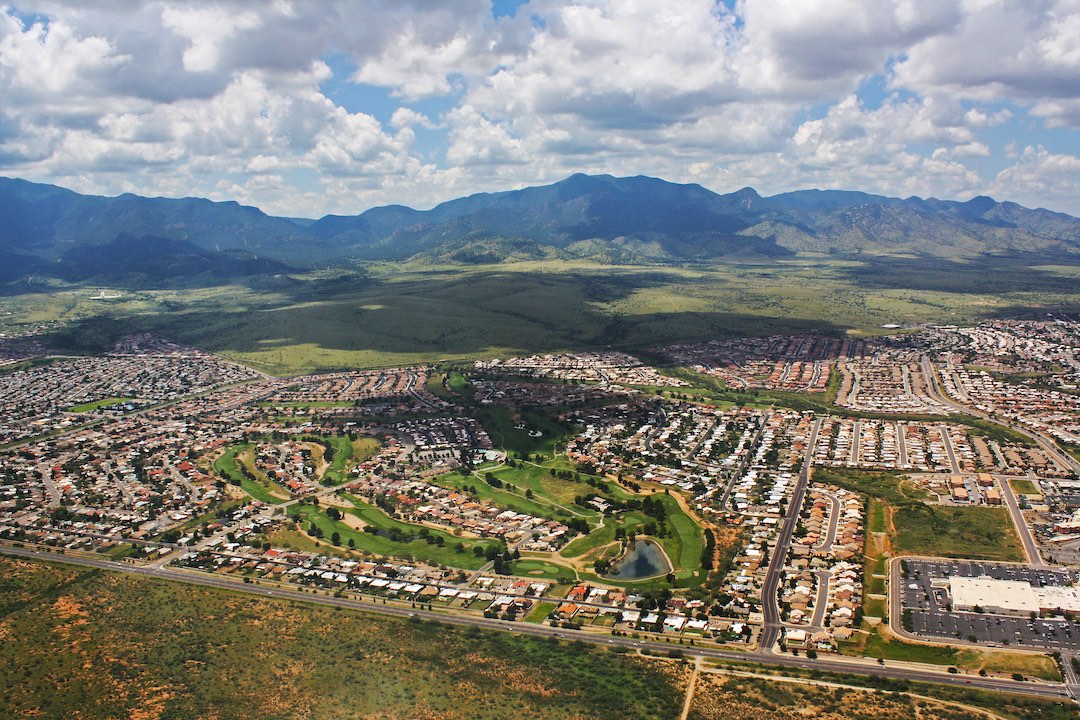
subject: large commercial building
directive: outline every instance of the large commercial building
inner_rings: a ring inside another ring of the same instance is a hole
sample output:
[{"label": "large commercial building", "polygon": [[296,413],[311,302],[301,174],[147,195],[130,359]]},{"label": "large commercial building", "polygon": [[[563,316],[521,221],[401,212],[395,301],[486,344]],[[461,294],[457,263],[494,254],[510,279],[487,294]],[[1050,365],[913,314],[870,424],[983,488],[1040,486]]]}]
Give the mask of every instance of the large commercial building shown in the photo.
[{"label": "large commercial building", "polygon": [[1027,582],[995,579],[987,576],[973,577],[949,577],[949,591],[954,611],[973,611],[977,609],[987,613],[1011,615],[1028,615],[1033,613],[1061,611],[1066,612],[1080,612],[1080,589],[1076,586],[1051,586],[1035,587]]}]

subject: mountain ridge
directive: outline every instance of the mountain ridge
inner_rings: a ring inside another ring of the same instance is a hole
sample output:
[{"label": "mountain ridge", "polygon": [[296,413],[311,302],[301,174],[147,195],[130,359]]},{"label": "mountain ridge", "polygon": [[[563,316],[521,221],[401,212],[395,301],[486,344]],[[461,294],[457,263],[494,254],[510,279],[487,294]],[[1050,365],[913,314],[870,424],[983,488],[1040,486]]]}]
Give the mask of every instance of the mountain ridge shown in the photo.
[{"label": "mountain ridge", "polygon": [[[750,186],[722,195],[696,184],[679,184],[648,176],[620,177],[576,174],[553,184],[455,198],[423,211],[396,204],[372,208],[357,215],[328,215],[315,220],[274,217],[255,207],[200,198],[148,198],[128,193],[113,197],[83,195],[61,187],[0,177],[0,267],[0,281],[31,272],[51,273],[66,262],[70,276],[72,259],[87,247],[104,247],[122,237],[129,251],[134,238],[152,238],[165,254],[177,255],[178,249],[163,240],[185,241],[207,253],[194,265],[191,247],[182,251],[188,265],[222,277],[240,273],[278,272],[290,265],[380,261],[483,264],[530,259],[587,259],[616,264],[685,264],[748,258],[768,260],[809,252],[836,255],[912,255],[972,258],[1019,253],[1080,260],[1080,219],[1043,209],[1032,209],[982,196],[965,201],[887,197],[857,191],[805,189],[764,197]],[[145,253],[129,272],[156,276],[154,253]],[[240,262],[228,252],[276,262]],[[220,265],[230,261],[234,266],[227,272]]]}]

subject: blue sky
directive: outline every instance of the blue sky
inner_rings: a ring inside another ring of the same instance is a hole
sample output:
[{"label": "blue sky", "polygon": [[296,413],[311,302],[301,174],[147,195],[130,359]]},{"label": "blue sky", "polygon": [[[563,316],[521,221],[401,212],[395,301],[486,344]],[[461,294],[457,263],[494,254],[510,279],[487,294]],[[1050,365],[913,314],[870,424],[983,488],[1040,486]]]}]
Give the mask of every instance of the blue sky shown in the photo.
[{"label": "blue sky", "polygon": [[752,185],[765,195],[809,187],[854,189],[890,195],[965,199],[981,194],[1080,215],[1080,12],[1075,0],[1031,0],[1021,3],[974,0],[687,0],[499,1],[373,0],[83,3],[63,0],[18,0],[0,12],[0,173],[101,194],[194,195],[253,204],[275,214],[313,217],[397,202],[421,208],[461,195],[552,182],[576,172],[655,176],[725,192]]}]

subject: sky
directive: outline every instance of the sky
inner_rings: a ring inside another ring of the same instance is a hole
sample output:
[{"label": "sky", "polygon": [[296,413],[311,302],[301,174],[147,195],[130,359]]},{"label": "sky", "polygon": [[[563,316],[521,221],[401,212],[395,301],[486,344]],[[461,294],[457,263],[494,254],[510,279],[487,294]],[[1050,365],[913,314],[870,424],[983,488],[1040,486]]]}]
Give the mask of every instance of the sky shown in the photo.
[{"label": "sky", "polygon": [[372,206],[399,203],[422,209],[462,195],[551,183],[577,172],[653,176],[728,193],[749,185],[765,195],[811,187],[963,200],[979,195],[1080,215],[1080,0],[532,0],[229,0],[223,1],[21,0],[0,6],[0,175],[62,185],[80,192],[235,200],[277,215],[300,217],[358,213]]}]

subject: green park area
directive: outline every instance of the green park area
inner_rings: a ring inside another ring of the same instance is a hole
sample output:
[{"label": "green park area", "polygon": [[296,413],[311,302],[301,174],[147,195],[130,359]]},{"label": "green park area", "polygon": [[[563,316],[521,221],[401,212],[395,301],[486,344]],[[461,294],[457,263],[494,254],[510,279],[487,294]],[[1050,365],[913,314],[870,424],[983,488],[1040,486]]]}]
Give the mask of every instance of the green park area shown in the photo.
[{"label": "green park area", "polygon": [[213,471],[229,482],[238,486],[254,499],[271,504],[279,504],[289,499],[290,493],[284,488],[269,479],[254,467],[254,444],[248,443],[229,447],[213,464]]},{"label": "green park area", "polygon": [[[300,504],[289,509],[290,516],[296,519],[300,530],[328,544],[377,556],[405,558],[428,563],[472,570],[480,569],[489,560],[484,556],[489,549],[501,551],[505,548],[500,541],[461,538],[439,529],[400,521],[390,517],[382,510],[346,494],[351,507],[328,507]],[[355,518],[360,522],[347,522],[345,515]]]},{"label": "green park area", "polygon": [[[347,481],[347,473],[357,463],[368,459],[376,454],[380,446],[375,438],[361,437],[354,439],[338,435],[297,437],[298,442],[306,443],[316,470],[313,477],[316,482],[328,486],[340,485]],[[255,458],[258,443],[250,442],[229,447],[212,465],[214,471],[228,482],[238,486],[256,500],[272,504],[279,504],[291,498],[292,494],[256,467]],[[271,442],[267,438],[258,442]]]},{"label": "green park area", "polygon": [[100,409],[131,402],[132,398],[120,397],[112,397],[74,406],[69,409],[70,412],[79,413],[83,413],[92,412]]}]

